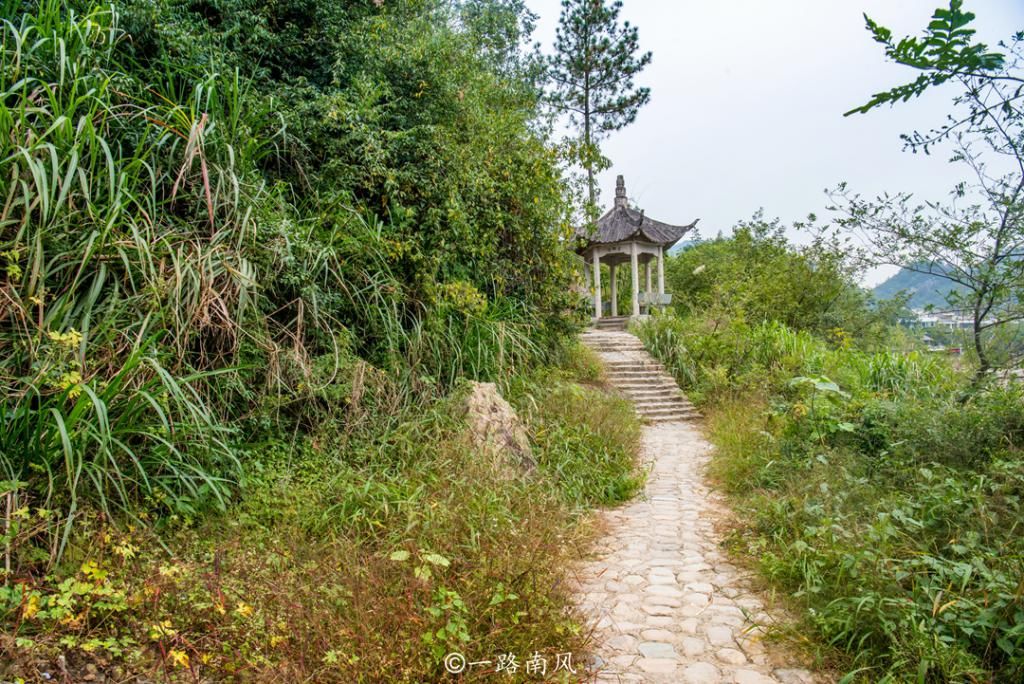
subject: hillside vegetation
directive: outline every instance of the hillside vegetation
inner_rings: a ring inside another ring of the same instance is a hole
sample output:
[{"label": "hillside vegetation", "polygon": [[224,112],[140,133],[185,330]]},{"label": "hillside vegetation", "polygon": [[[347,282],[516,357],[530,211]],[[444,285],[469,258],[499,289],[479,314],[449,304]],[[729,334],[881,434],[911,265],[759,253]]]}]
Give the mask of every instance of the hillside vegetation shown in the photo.
[{"label": "hillside vegetation", "polygon": [[892,299],[902,294],[909,295],[907,306],[913,309],[923,309],[929,306],[941,311],[952,308],[947,300],[950,292],[958,289],[955,285],[940,277],[918,271],[902,269],[895,274],[873,288],[872,293],[879,299]]},{"label": "hillside vegetation", "polygon": [[[636,420],[624,403],[595,389],[596,369],[568,339],[579,327],[572,258],[562,246],[570,210],[557,152],[545,132],[533,59],[519,48],[530,20],[519,3],[377,2],[73,2],[4,0],[0,33],[0,494],[3,500],[0,679],[154,676],[165,680],[420,681],[438,678],[449,648],[484,657],[500,651],[572,650],[582,642],[561,574],[582,530],[574,520],[591,505],[625,499],[635,491]],[[523,414],[534,441],[537,475],[504,479],[469,445],[460,408],[465,379],[495,381]]]},{"label": "hillside vegetation", "polygon": [[710,436],[717,446],[712,472],[730,493],[741,523],[732,536],[732,547],[800,610],[802,634],[814,636],[823,658],[849,674],[844,682],[1019,681],[1024,675],[1024,509],[1024,392],[1019,385],[976,385],[969,369],[956,370],[943,355],[883,351],[905,346],[884,310],[870,307],[838,250],[824,242],[798,249],[758,221],[742,226],[733,237],[700,244],[669,260],[677,311],[639,326],[637,332],[708,415]]}]

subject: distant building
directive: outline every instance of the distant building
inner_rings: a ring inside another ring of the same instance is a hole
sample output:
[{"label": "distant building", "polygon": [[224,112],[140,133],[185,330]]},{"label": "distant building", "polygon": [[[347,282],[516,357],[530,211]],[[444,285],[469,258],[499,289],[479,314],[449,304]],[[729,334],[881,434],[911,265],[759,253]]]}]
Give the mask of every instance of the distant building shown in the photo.
[{"label": "distant building", "polygon": [[911,328],[941,328],[950,330],[969,329],[973,328],[973,317],[963,310],[939,311],[927,311],[923,309],[913,309],[914,318],[900,319],[902,324]]}]

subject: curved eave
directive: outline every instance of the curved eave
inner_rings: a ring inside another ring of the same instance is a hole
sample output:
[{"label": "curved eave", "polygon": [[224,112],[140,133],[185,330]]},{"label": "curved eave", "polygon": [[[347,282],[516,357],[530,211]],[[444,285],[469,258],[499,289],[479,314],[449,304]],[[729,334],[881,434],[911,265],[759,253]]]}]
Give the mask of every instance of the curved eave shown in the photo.
[{"label": "curved eave", "polygon": [[[587,237],[579,231],[576,237],[586,242],[575,250],[581,254],[594,245],[609,245],[639,240],[658,245],[667,250],[676,245],[685,235],[696,227],[699,218],[684,227],[664,223],[644,217],[640,214],[629,210],[617,210],[626,215],[615,217],[616,210],[612,210],[599,219],[597,234],[593,238]],[[632,230],[628,232],[623,231],[625,220],[629,223]],[[635,218],[629,214],[635,214]]]}]

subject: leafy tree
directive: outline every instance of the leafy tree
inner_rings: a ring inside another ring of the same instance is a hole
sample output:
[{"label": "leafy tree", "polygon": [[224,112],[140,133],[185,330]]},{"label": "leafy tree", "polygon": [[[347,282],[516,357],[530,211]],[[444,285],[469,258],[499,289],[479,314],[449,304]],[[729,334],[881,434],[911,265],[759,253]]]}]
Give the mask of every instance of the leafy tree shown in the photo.
[{"label": "leafy tree", "polygon": [[457,5],[461,21],[477,39],[481,53],[489,58],[497,69],[513,73],[529,70],[535,73],[542,60],[537,51],[529,52],[523,50],[523,43],[535,30],[537,15],[528,9],[524,0],[461,0]]},{"label": "leafy tree", "polygon": [[894,264],[950,281],[949,305],[972,316],[972,339],[980,376],[993,367],[1013,361],[998,351],[996,329],[1023,319],[1024,255],[1024,112],[1021,107],[1024,85],[1021,68],[1024,63],[1024,33],[1018,31],[1009,43],[1000,42],[1000,53],[975,40],[971,24],[976,15],[963,11],[961,0],[952,0],[947,8],[937,9],[922,38],[893,39],[892,32],[866,16],[867,28],[891,60],[922,72],[913,81],[876,94],[849,114],[868,112],[883,104],[893,104],[919,96],[929,88],[949,83],[959,84],[960,92],[954,100],[955,110],[942,125],[925,133],[917,131],[902,137],[911,150],[928,152],[939,142],[951,143],[955,150],[952,161],[966,166],[973,180],[957,185],[951,202],[916,203],[908,193],[865,200],[842,186],[833,194],[846,216],[841,223],[866,237],[868,257],[876,263]]},{"label": "leafy tree", "polygon": [[[563,184],[549,141],[536,122],[541,114],[536,59],[524,46],[534,19],[521,0],[398,0],[394,2],[314,3],[308,6],[289,0],[226,0],[215,7],[195,4],[180,25],[209,42],[201,51],[214,51],[255,81],[253,95],[280,111],[287,136],[266,175],[287,182],[306,201],[381,218],[381,237],[392,246],[395,274],[405,286],[398,305],[410,325],[430,309],[446,283],[467,282],[493,301],[511,297],[542,317],[546,327],[565,328],[564,310],[571,305],[569,260],[557,230],[568,223]],[[336,209],[317,215],[325,235],[334,229]],[[153,21],[162,32],[175,30],[165,14]],[[365,330],[364,322],[337,311],[338,318]],[[301,272],[295,276],[310,292],[318,291]]]},{"label": "leafy tree", "polygon": [[607,161],[601,156],[598,144],[602,137],[633,122],[638,112],[650,99],[650,88],[634,86],[634,77],[650,63],[652,56],[650,52],[639,54],[638,30],[627,21],[620,25],[618,19],[622,3],[618,0],[608,4],[603,0],[563,0],[559,26],[555,43],[555,54],[550,58],[549,76],[554,85],[550,100],[557,109],[569,113],[571,123],[582,128],[578,152],[580,160],[587,172],[590,209],[596,205],[595,172],[607,167]]},{"label": "leafy tree", "polygon": [[753,324],[774,321],[831,339],[849,339],[868,346],[881,342],[891,324],[895,324],[899,301],[877,307],[868,293],[856,284],[857,267],[850,258],[847,245],[829,238],[809,224],[799,224],[799,228],[815,232],[815,238],[808,245],[794,246],[786,238],[786,228],[778,220],[768,221],[759,213],[749,221],[739,222],[731,236],[700,242],[669,258],[666,265],[666,280],[674,295],[674,307],[683,315],[717,312],[744,319]]}]

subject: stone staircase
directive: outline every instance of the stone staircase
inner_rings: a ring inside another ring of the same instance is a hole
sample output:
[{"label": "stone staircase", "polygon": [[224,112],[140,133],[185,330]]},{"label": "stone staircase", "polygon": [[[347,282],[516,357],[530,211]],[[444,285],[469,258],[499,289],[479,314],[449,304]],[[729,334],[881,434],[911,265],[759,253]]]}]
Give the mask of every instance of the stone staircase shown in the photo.
[{"label": "stone staircase", "polygon": [[621,316],[617,316],[615,317],[603,317],[597,320],[594,325],[596,330],[607,331],[626,331],[629,321],[629,317]]},{"label": "stone staircase", "polygon": [[611,384],[633,402],[638,414],[651,422],[670,422],[694,420],[700,417],[693,405],[687,400],[670,374],[648,354],[638,338],[622,329],[603,329],[599,327],[586,331],[581,337],[584,344],[596,351],[606,368],[606,374]]}]

